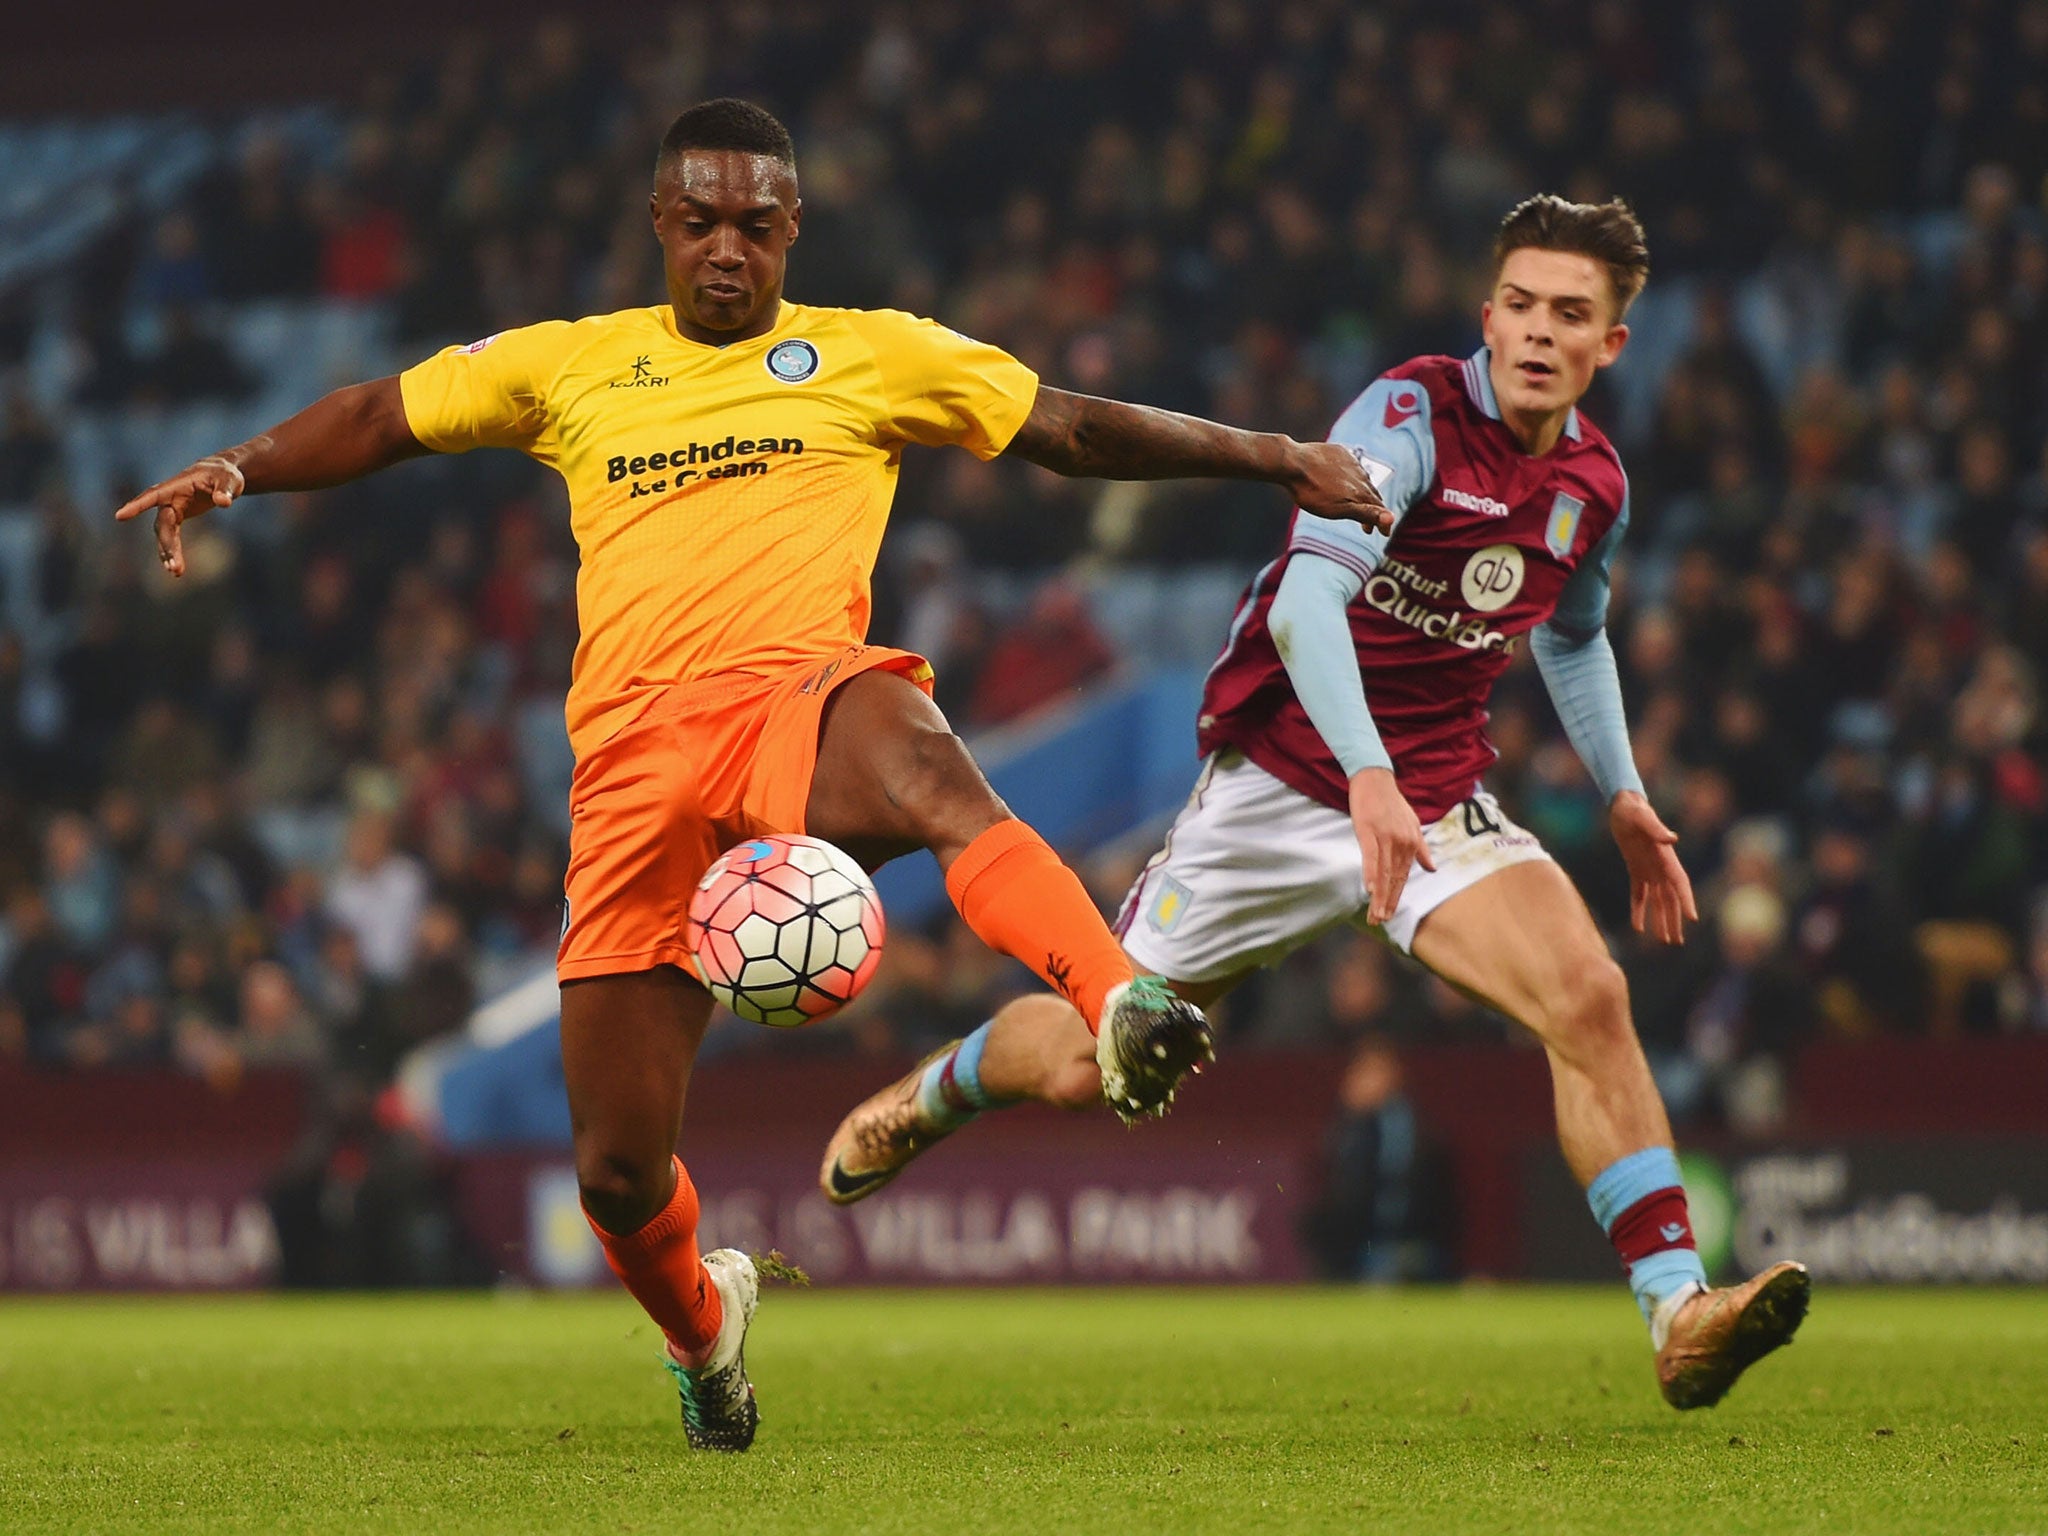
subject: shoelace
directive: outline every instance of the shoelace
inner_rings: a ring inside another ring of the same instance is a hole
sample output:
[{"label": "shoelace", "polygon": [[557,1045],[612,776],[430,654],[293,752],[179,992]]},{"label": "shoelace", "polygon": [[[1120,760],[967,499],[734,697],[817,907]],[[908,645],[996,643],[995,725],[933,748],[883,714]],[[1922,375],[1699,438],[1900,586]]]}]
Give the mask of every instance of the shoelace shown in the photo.
[{"label": "shoelace", "polygon": [[888,1153],[902,1139],[914,1139],[917,1130],[914,1101],[907,1101],[879,1113],[875,1119],[857,1128],[855,1134],[856,1145],[863,1154],[874,1156]]}]

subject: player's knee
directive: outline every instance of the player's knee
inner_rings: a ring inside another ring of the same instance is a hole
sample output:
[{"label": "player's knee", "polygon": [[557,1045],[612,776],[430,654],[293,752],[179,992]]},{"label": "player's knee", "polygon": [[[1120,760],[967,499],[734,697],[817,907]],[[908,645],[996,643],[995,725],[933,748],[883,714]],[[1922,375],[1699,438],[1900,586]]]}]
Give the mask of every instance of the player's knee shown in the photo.
[{"label": "player's knee", "polygon": [[1603,1052],[1626,1044],[1634,1038],[1625,975],[1618,964],[1602,954],[1572,968],[1567,981],[1561,986],[1552,1023],[1559,1043],[1569,1043],[1589,1052]]},{"label": "player's knee", "polygon": [[665,1159],[647,1159],[600,1148],[578,1148],[577,1164],[579,1190],[583,1206],[595,1222],[607,1232],[624,1235],[638,1230],[659,1212],[665,1200],[669,1162]]},{"label": "player's knee", "polygon": [[907,746],[891,796],[917,819],[919,830],[928,845],[963,835],[970,836],[992,817],[1001,815],[1001,806],[962,740],[948,729],[919,729]]}]

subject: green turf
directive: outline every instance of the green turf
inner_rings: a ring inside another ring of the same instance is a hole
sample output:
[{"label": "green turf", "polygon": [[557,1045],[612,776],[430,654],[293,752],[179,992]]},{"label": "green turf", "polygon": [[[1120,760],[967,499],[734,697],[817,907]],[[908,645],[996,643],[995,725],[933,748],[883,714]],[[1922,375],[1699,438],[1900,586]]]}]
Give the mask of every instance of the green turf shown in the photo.
[{"label": "green turf", "polygon": [[765,1418],[755,1452],[740,1459],[688,1454],[650,1331],[623,1296],[16,1302],[0,1305],[0,1531],[703,1531],[837,1533],[1376,1531],[1579,1533],[2048,1532],[2048,1302],[2039,1294],[1821,1292],[1796,1347],[1764,1362],[1719,1410],[1678,1416],[1656,1398],[1641,1330],[1621,1288],[1441,1292],[768,1293],[748,1351]]}]

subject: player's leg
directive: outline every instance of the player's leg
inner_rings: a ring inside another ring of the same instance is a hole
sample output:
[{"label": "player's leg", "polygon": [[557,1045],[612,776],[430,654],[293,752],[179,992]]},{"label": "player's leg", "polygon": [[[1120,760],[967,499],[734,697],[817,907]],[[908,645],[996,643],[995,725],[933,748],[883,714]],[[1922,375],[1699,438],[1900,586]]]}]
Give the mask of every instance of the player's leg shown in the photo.
[{"label": "player's leg", "polygon": [[572,789],[571,858],[566,880],[567,912],[557,965],[562,981],[562,1060],[582,1202],[610,1266],[663,1332],[663,1360],[678,1378],[686,1430],[693,1447],[745,1450],[758,1418],[743,1364],[743,1342],[758,1294],[751,1261],[730,1250],[699,1254],[697,1192],[675,1152],[692,1065],[709,1020],[712,999],[684,970],[686,906],[696,880],[728,838],[705,804],[729,789],[700,765],[726,760],[720,732],[733,729],[727,700],[678,689],[580,761]]},{"label": "player's leg", "polygon": [[1645,1148],[1671,1146],[1670,1126],[1633,1028],[1625,981],[1574,885],[1556,864],[1544,858],[1499,868],[1446,900],[1421,920],[1411,948],[1416,958],[1446,980],[1530,1028],[1544,1045],[1551,1067],[1559,1137],[1566,1160],[1583,1188],[1622,1158]]},{"label": "player's leg", "polygon": [[698,1449],[745,1450],[752,1440],[759,1417],[744,1366],[743,1342],[757,1300],[758,1284],[750,1259],[730,1249],[700,1256],[698,1241],[699,1197],[675,1150],[692,1063],[710,1018],[711,1000],[701,987],[671,966],[639,972],[574,980],[563,986],[561,1035],[563,1064],[582,1202],[611,1268],[664,1334],[664,1360],[677,1380],[689,1442]]},{"label": "player's leg", "polygon": [[[1748,1364],[1789,1338],[1805,1311],[1807,1284],[1803,1268],[1782,1265],[1731,1291],[1710,1291],[1698,1257],[1669,1125],[1633,1027],[1625,981],[1575,887],[1557,865],[1540,857],[1494,869],[1435,904],[1412,932],[1411,952],[1439,976],[1530,1028],[1543,1044],[1551,1067],[1559,1137],[1564,1155],[1623,1262],[1657,1348],[1660,1382],[1674,1407],[1702,1406],[1717,1401]],[[1440,870],[1456,861],[1439,856]]]},{"label": "player's leg", "polygon": [[[1054,995],[1034,994],[1013,999],[969,1036],[938,1053],[919,1073],[926,1104],[935,1112],[963,1102],[975,1110],[1031,1100],[1074,1111],[1095,1108],[1102,1103],[1100,1070],[1095,1057],[1095,1040],[1076,1010]],[[1206,1011],[1249,974],[1248,970],[1218,981],[1191,982],[1162,978],[1178,997]]]},{"label": "player's leg", "polygon": [[1027,964],[1073,1004],[1093,1033],[1107,1093],[1121,1113],[1162,1111],[1183,1073],[1212,1053],[1208,1030],[1199,1012],[1132,967],[1080,881],[1033,829],[1011,815],[924,689],[892,669],[870,668],[843,682],[824,704],[804,818],[805,830],[842,846],[871,867],[905,852],[928,847],[937,858],[956,908],[982,942]]},{"label": "player's leg", "polygon": [[[821,1187],[835,1203],[850,1204],[879,1190],[921,1153],[990,1110],[1034,1101],[1069,1110],[1094,1110],[1105,1103],[1098,1040],[1074,1007],[1055,995],[1040,992],[1013,999],[971,1033],[932,1052],[904,1076],[861,1103],[843,1119],[827,1146],[821,1168]],[[1185,1001],[1205,1010],[1236,983],[1186,984],[1166,979],[1166,985]]]},{"label": "player's leg", "polygon": [[[977,1110],[1026,1101],[1042,1102],[1062,1109],[1087,1110],[1102,1104],[1100,1071],[1095,1055],[1095,1041],[1077,1012],[1056,996],[1034,994],[1012,1000],[969,1036],[944,1049],[919,1071],[923,1104],[935,1115],[966,1108],[961,1124]],[[1219,980],[1192,982],[1161,977],[1178,997],[1206,1011],[1251,973],[1248,969]]]},{"label": "player's leg", "polygon": [[696,1245],[697,1201],[693,1185],[674,1156],[692,1063],[710,1018],[710,995],[672,966],[639,972],[568,981],[562,988],[561,1047],[579,1186],[585,1211],[619,1277],[663,1330],[675,1354],[688,1360],[701,1352],[720,1329],[720,1298],[705,1285]]},{"label": "player's leg", "polygon": [[[1205,1008],[1259,967],[1270,964],[1355,911],[1363,896],[1355,839],[1346,815],[1313,802],[1232,753],[1208,763],[1161,850],[1139,875],[1115,925],[1131,960],[1146,972],[1166,978],[1176,995]],[[963,1040],[952,1042],[847,1114],[827,1146],[821,1169],[821,1188],[837,1203],[851,1203],[880,1189],[918,1155],[989,1109],[1028,1100],[1081,1109],[1101,1101],[1094,1044],[1078,1014],[1055,998],[1041,995],[1014,1000]]]}]

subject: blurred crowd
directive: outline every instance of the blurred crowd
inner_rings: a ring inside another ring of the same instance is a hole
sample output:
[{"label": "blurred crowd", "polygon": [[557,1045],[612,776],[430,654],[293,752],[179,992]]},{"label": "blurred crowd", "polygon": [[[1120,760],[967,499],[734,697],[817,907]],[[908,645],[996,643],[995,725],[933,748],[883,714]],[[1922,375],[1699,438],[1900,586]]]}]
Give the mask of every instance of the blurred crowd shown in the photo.
[{"label": "blurred crowd", "polygon": [[[743,93],[783,113],[796,135],[806,215],[789,288],[799,301],[910,308],[1012,349],[1051,381],[1313,437],[1378,369],[1418,353],[1472,349],[1492,224],[1532,190],[1630,198],[1649,229],[1654,268],[1630,356],[1588,403],[1631,466],[1634,514],[1613,619],[1641,767],[1704,896],[1701,937],[1674,955],[1625,940],[1626,893],[1599,806],[1527,668],[1512,673],[1494,708],[1498,792],[1571,869],[1629,957],[1645,1041],[1680,1115],[1766,1126],[1783,1113],[1782,1063],[1812,1036],[2048,1029],[2048,875],[2038,691],[2048,631],[2048,3],[1632,4],[1511,0],[1145,0],[684,5],[662,22],[606,36],[565,20],[467,41],[370,79],[331,154],[258,135],[165,215],[94,244],[57,280],[0,301],[0,372],[19,365],[33,316],[61,311],[71,360],[62,401],[5,389],[0,516],[38,525],[30,599],[62,641],[47,653],[0,635],[0,1053],[80,1066],[170,1061],[223,1079],[254,1063],[344,1061],[372,1081],[554,937],[567,824],[559,707],[574,637],[573,566],[558,489],[507,455],[424,463],[331,494],[270,498],[194,542],[195,574],[175,590],[156,580],[146,536],[68,498],[56,423],[69,411],[148,411],[256,388],[218,329],[236,304],[319,298],[386,309],[405,356],[533,320],[660,300],[644,197],[654,142],[682,104]],[[1105,569],[1255,567],[1276,549],[1286,507],[1260,486],[1100,487],[954,453],[910,455],[877,587],[876,636],[931,655],[948,711],[968,728],[1000,723],[1115,668],[1079,578]],[[1231,1028],[1274,1044],[1498,1027],[1349,937],[1235,1003]],[[887,984],[836,1036],[888,1047],[933,1035],[1015,980],[948,932],[898,939]],[[1106,900],[1121,897],[1122,851],[1095,870]]]}]

